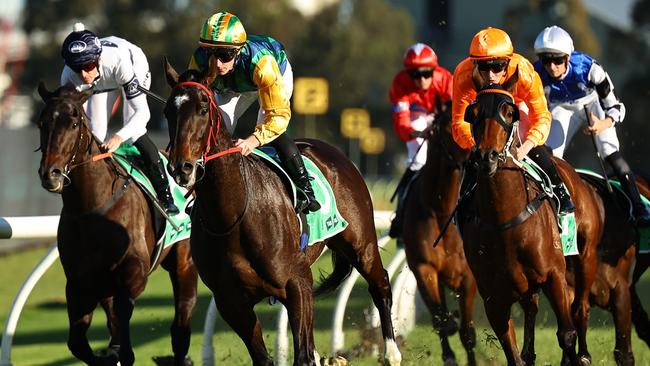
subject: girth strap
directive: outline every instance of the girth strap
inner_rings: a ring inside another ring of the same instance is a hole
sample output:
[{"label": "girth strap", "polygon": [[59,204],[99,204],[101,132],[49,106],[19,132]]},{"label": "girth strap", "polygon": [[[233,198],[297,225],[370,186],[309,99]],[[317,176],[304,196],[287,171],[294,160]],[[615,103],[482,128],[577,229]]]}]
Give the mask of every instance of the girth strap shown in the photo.
[{"label": "girth strap", "polygon": [[529,218],[540,208],[543,200],[549,196],[544,192],[540,192],[531,202],[527,204],[525,208],[516,216],[510,220],[506,222],[499,224],[487,224],[501,230],[505,230],[523,223]]}]

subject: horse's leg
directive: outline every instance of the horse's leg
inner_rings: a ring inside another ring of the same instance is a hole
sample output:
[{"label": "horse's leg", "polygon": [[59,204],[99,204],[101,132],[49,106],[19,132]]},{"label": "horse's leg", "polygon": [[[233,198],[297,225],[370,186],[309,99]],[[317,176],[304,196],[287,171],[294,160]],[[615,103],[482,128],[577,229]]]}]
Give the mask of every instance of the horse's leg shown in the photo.
[{"label": "horse's leg", "polygon": [[522,358],[527,365],[534,365],[536,357],[534,344],[535,338],[535,326],[539,305],[539,295],[538,291],[533,293],[530,293],[523,297],[519,302],[524,311],[524,341],[521,354]]},{"label": "horse's leg", "polygon": [[120,343],[119,336],[119,329],[118,320],[115,314],[113,303],[113,298],[109,297],[101,300],[100,303],[106,315],[107,321],[107,327],[109,331],[110,335],[110,339],[108,347],[108,350],[114,351],[117,354],[119,354]]},{"label": "horse's leg", "polygon": [[69,321],[69,331],[67,345],[72,354],[77,358],[83,362],[90,365],[96,364],[96,358],[89,344],[87,336],[87,332],[92,320],[92,314],[96,306],[96,302],[83,294],[85,292],[76,291],[69,281],[66,286],[66,292],[67,310]]},{"label": "horse's leg", "polygon": [[382,330],[382,334],[384,341],[384,359],[387,364],[391,366],[396,366],[401,364],[402,357],[396,343],[392,321],[391,309],[392,305],[392,296],[390,284],[387,272],[383,268],[376,244],[373,244],[374,248],[370,250],[365,246],[357,248],[356,258],[351,262],[368,284],[368,288],[374,304],[378,310],[380,317]]},{"label": "horse's leg", "polygon": [[313,327],[314,309],[312,290],[313,285],[311,271],[307,265],[303,273],[293,273],[292,278],[286,283],[286,297],[282,302],[286,307],[293,336],[294,356],[294,366],[316,366],[314,351]]},{"label": "horse's leg", "polygon": [[558,327],[557,336],[559,344],[563,351],[562,361],[562,365],[569,363],[574,366],[578,364],[575,350],[575,346],[577,334],[572,319],[569,298],[569,289],[563,274],[564,268],[562,272],[556,271],[550,274],[547,281],[543,287],[544,292],[556,316]]},{"label": "horse's leg", "polygon": [[439,279],[439,275],[436,269],[431,265],[427,263],[422,263],[418,264],[413,264],[411,267],[416,278],[419,292],[431,315],[433,327],[439,335],[442,351],[442,359],[447,364],[456,364],[455,355],[449,344],[448,337],[452,335],[458,330],[458,326],[448,312],[444,297],[444,288]]},{"label": "horse's leg", "polygon": [[637,335],[641,339],[650,347],[650,320],[637,293],[635,285],[648,267],[650,260],[650,254],[638,254],[636,264],[634,268],[632,285],[630,286],[632,306],[632,320],[634,324]]},{"label": "horse's leg", "polygon": [[[591,251],[585,249],[585,251],[580,257],[573,261],[576,267],[575,274],[575,293],[572,308],[572,312],[575,326],[578,333],[578,356],[582,364],[591,364],[591,356],[588,351],[587,338],[587,329],[589,321],[590,304],[589,299],[591,287],[596,276],[597,260],[595,249]],[[595,248],[595,244],[585,244],[582,248]]]},{"label": "horse's leg", "polygon": [[170,252],[163,263],[163,268],[168,270],[173,289],[175,304],[175,314],[171,329],[171,339],[175,365],[182,366],[191,362],[187,356],[190,344],[191,332],[191,316],[196,303],[197,289],[197,273],[190,256],[189,243],[182,246],[179,246]]},{"label": "horse's leg", "polygon": [[524,366],[524,362],[521,358],[517,347],[514,326],[511,318],[510,311],[511,304],[507,303],[504,296],[500,296],[496,294],[484,301],[485,311],[491,326],[503,349],[508,365]]},{"label": "horse's leg", "polygon": [[634,365],[634,356],[632,351],[631,338],[632,316],[630,309],[631,305],[631,296],[627,281],[620,281],[618,285],[612,290],[612,294],[610,298],[612,311],[614,319],[616,336],[616,343],[614,351],[614,355],[617,365]]},{"label": "horse's leg", "polygon": [[134,364],[135,358],[130,336],[130,321],[133,313],[135,300],[144,290],[147,280],[147,269],[138,258],[129,258],[123,262],[119,279],[120,283],[117,288],[113,300],[114,309],[118,319],[118,324],[120,331],[120,348],[119,359],[121,366],[130,366]]},{"label": "horse's leg", "polygon": [[476,333],[473,322],[473,316],[474,302],[477,291],[476,283],[470,273],[470,275],[465,276],[459,291],[459,303],[461,319],[461,325],[459,331],[461,341],[466,351],[468,360],[467,363],[470,366],[476,365],[475,355],[473,350],[476,345]]},{"label": "horse's leg", "polygon": [[[222,317],[245,344],[250,355],[254,366],[273,366],[273,361],[266,349],[259,320],[254,312],[254,304],[249,302],[246,298],[245,291],[241,288],[235,287],[219,289],[218,293],[213,290],[213,296],[218,310]],[[235,280],[225,280],[225,283],[233,283]]]}]

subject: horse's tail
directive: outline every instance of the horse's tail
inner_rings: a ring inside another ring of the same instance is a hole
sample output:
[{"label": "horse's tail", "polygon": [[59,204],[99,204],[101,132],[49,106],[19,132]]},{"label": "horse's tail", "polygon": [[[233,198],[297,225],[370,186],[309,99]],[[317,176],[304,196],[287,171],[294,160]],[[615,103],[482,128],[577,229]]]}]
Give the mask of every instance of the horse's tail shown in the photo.
[{"label": "horse's tail", "polygon": [[342,255],[338,254],[334,251],[331,251],[333,270],[327,277],[321,276],[320,282],[317,287],[313,292],[314,296],[318,296],[332,292],[337,289],[346,278],[348,278],[351,273],[353,268],[350,262]]}]

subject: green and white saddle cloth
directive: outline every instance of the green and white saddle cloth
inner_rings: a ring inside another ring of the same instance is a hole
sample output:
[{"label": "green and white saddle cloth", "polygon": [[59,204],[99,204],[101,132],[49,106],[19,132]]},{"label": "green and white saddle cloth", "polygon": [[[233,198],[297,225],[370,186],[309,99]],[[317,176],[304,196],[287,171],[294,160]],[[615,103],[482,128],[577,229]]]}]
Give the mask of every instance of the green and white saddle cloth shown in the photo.
[{"label": "green and white saddle cloth", "polygon": [[[577,242],[577,228],[575,216],[575,213],[572,213],[560,215],[556,212],[559,227],[561,228],[560,232],[563,251],[565,256],[575,255],[579,254]],[[549,177],[532,159],[525,157],[522,162],[523,166],[533,179],[535,179],[542,187],[545,192],[551,196],[554,195]],[[557,206],[559,211],[559,200],[557,200]],[[569,196],[569,192],[565,185],[566,192]]]},{"label": "green and white saddle cloth", "polygon": [[[311,184],[316,198],[321,205],[321,209],[315,212],[310,212],[306,216],[309,227],[309,237],[307,245],[322,241],[343,231],[348,225],[347,221],[342,217],[337,208],[336,201],[331,186],[318,168],[311,160],[302,155],[303,162],[311,180]],[[284,179],[291,185],[291,197],[294,207],[297,202],[297,195],[296,186],[282,167],[270,154],[274,153],[274,150],[264,148],[264,151],[256,149],[252,152],[254,154],[272,165],[284,175]]]},{"label": "green and white saddle cloth", "polygon": [[[187,192],[185,188],[178,186],[168,172],[166,172],[170,186],[170,191],[173,197],[175,205],[180,209],[179,214],[170,217],[178,229],[177,231],[172,224],[166,220],[164,233],[158,241],[162,243],[164,248],[190,237],[191,222],[190,217],[185,211],[189,201],[184,197]],[[150,192],[154,198],[156,194],[151,183],[145,175],[138,169],[132,165],[131,161],[135,158],[139,159],[140,154],[136,147],[130,144],[123,144],[112,154],[115,158],[133,177],[139,185]],[[159,155],[166,167],[168,161],[166,157],[159,152]]]}]

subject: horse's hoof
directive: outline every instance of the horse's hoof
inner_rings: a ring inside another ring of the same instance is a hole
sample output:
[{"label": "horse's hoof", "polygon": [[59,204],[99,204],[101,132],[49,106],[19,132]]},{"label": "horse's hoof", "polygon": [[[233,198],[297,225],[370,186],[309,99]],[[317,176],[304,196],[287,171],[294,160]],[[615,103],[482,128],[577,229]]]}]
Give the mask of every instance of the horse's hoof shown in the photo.
[{"label": "horse's hoof", "polygon": [[95,353],[95,357],[93,365],[100,366],[115,366],[119,365],[119,356],[117,352],[111,348],[100,350]]},{"label": "horse's hoof", "polygon": [[320,361],[320,365],[323,366],[347,366],[348,364],[347,360],[341,356],[333,356],[335,357],[324,358],[326,357],[321,358]]},{"label": "horse's hoof", "polygon": [[[176,365],[174,356],[170,355],[168,356],[156,356],[152,357],[152,359],[156,365],[161,366],[178,366]],[[193,366],[194,364],[192,360],[189,356],[185,356],[185,357],[182,364],[184,366]]]},{"label": "horse's hoof", "polygon": [[446,360],[445,358],[443,365],[446,366],[458,366],[458,364],[455,358],[447,358]]},{"label": "horse's hoof", "polygon": [[590,366],[592,362],[591,357],[587,355],[583,355],[579,357],[579,365],[584,366]]}]

